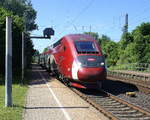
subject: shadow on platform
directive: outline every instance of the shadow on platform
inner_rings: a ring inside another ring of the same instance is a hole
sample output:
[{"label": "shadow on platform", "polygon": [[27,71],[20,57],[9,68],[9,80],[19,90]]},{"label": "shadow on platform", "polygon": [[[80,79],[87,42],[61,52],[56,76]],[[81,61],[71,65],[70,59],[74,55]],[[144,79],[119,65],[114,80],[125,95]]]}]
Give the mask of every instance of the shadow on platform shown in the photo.
[{"label": "shadow on platform", "polygon": [[78,106],[80,107],[76,106],[78,107],[74,106],[72,107],[23,107],[26,109],[88,109],[90,107],[84,107],[80,106],[82,107]]},{"label": "shadow on platform", "polygon": [[45,84],[45,81],[43,80],[43,76],[44,78],[47,82],[49,82],[53,80],[51,76],[50,77],[50,73],[49,73],[44,69],[40,66],[36,64],[32,64],[32,72],[31,70],[32,74],[31,72],[31,78],[30,76],[31,80],[30,85],[43,84]]}]

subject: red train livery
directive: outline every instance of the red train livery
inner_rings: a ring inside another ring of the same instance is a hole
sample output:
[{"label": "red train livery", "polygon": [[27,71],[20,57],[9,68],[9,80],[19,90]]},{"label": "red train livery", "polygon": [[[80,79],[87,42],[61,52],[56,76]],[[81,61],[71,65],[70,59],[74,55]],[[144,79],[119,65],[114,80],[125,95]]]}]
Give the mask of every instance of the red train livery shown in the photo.
[{"label": "red train livery", "polygon": [[96,88],[101,88],[103,80],[105,80],[106,76],[105,62],[101,49],[99,45],[95,39],[88,35],[82,34],[71,34],[65,36],[51,46],[48,51],[40,55],[39,63],[43,66],[47,68],[52,74],[54,74],[65,83],[72,86],[80,88],[93,88],[98,89]]}]

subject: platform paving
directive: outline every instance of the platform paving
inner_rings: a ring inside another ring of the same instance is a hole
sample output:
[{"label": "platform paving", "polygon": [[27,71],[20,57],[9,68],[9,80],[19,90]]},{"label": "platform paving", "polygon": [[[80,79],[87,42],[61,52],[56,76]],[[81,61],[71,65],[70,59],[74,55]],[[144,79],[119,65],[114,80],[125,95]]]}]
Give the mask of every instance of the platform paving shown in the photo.
[{"label": "platform paving", "polygon": [[29,86],[29,89],[26,97],[26,101],[25,108],[23,114],[23,120],[107,120],[107,119],[104,115],[100,113],[94,108],[89,104],[82,99],[72,91],[60,82],[54,78],[50,78],[50,77],[46,71],[41,69],[41,67],[35,64],[33,64],[32,71],[32,80]]}]

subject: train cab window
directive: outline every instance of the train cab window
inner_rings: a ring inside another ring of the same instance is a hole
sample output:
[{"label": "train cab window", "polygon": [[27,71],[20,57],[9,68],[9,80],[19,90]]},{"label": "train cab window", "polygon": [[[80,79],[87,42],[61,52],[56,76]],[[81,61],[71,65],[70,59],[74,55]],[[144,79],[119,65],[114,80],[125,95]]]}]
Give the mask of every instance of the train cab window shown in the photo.
[{"label": "train cab window", "polygon": [[98,53],[98,52],[93,41],[75,41],[75,46],[77,50],[78,53]]},{"label": "train cab window", "polygon": [[53,48],[55,48],[57,46],[61,44],[61,40],[57,41],[57,42],[53,44]]}]

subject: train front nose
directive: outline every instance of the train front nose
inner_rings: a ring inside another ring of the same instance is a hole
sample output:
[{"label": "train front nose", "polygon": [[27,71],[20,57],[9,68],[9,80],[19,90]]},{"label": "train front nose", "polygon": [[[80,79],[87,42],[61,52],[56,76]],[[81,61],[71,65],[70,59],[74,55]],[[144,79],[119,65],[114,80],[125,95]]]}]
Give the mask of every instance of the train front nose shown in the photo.
[{"label": "train front nose", "polygon": [[89,82],[93,83],[98,81],[99,80],[104,80],[106,76],[106,73],[105,68],[101,67],[102,68],[80,68],[78,71],[78,77],[79,81]]},{"label": "train front nose", "polygon": [[84,56],[82,55],[83,56],[78,56],[76,61],[75,59],[72,66],[72,77],[74,80],[78,80],[82,82],[97,82],[99,80],[104,80],[106,76],[105,64],[103,56],[99,56],[89,55]]}]

